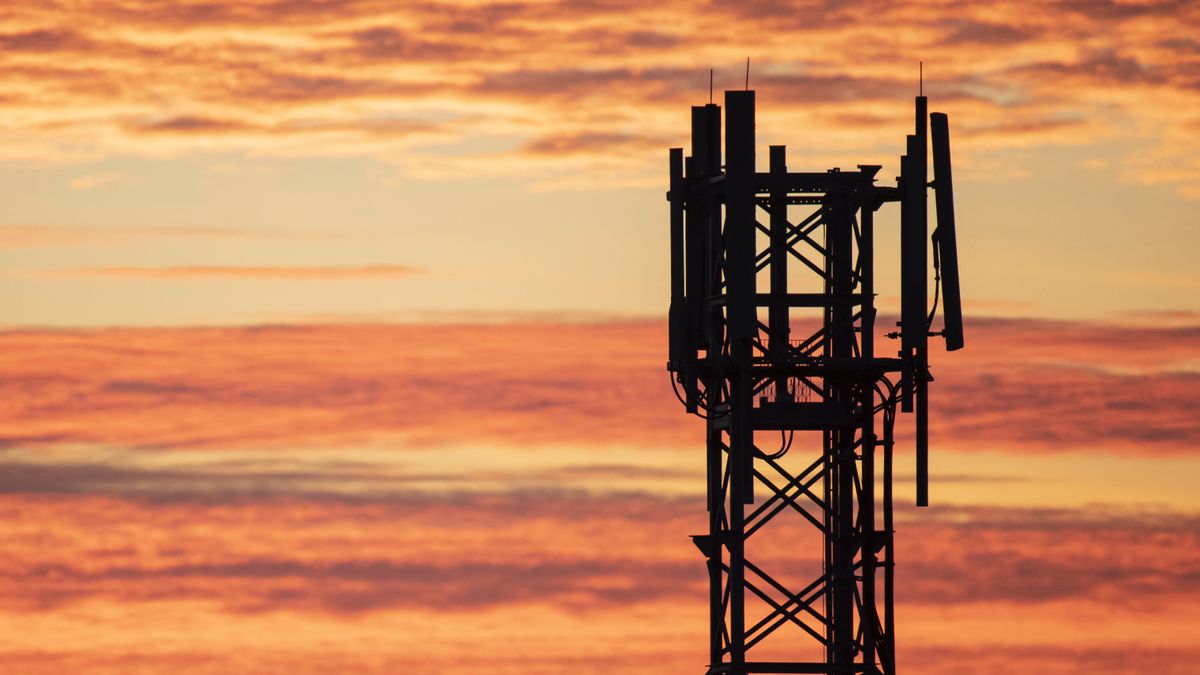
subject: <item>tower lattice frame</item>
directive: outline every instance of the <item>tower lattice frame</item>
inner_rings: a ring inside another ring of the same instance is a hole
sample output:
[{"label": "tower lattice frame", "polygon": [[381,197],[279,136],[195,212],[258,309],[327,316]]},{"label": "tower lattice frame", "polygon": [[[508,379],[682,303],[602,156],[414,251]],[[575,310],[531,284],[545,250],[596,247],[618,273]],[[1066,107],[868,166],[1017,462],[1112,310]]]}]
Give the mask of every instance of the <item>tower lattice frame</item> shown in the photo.
[{"label": "tower lattice frame", "polygon": [[[892,483],[893,430],[897,412],[916,410],[918,505],[927,505],[927,267],[925,98],[917,97],[917,134],[910,136],[897,187],[876,186],[877,165],[859,165],[856,171],[789,172],[785,146],[770,146],[768,172],[755,171],[755,91],[726,91],[725,156],[722,162],[721,107],[711,104],[692,108],[691,157],[678,148],[670,151],[672,286],[670,362],[674,385],[687,410],[706,420],[708,533],[692,538],[707,560],[709,579],[709,673],[858,673],[895,674],[894,547]],[[904,294],[898,357],[877,357],[874,259],[875,211],[891,201],[900,203]],[[785,518],[800,518],[824,541],[820,570],[809,580],[785,582],[746,546],[768,523]],[[756,660],[765,639],[787,629],[798,635],[806,660]],[[800,448],[791,448],[796,433],[821,439],[821,446],[797,464]],[[947,342],[954,340],[950,312],[957,312],[957,260],[954,256],[954,308],[947,303]],[[762,432],[780,432],[780,449],[764,448]],[[794,336],[797,315],[806,313],[814,320]],[[818,292],[790,292],[803,281],[812,281]]]}]

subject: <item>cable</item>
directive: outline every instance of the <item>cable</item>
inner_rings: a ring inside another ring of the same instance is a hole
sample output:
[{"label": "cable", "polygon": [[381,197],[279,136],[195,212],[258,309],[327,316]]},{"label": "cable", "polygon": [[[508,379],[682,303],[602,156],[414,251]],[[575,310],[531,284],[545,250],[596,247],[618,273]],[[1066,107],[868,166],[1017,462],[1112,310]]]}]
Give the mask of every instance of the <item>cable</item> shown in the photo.
[{"label": "cable", "polygon": [[941,282],[940,269],[940,257],[938,253],[940,246],[937,240],[936,229],[933,237],[935,241],[933,246],[934,258],[935,282],[935,295],[932,308],[927,319],[926,331],[928,332],[932,326],[939,302]]},{"label": "cable", "polygon": [[781,446],[779,450],[769,455],[760,451],[757,453],[762,457],[771,460],[777,460],[781,458],[790,450],[794,437],[794,430],[780,430],[781,436]]},{"label": "cable", "polygon": [[[683,396],[680,394],[676,377],[670,372],[667,373],[671,382],[673,391],[676,397],[683,406],[687,409],[687,403]],[[698,413],[689,411],[689,414],[692,414],[702,419],[708,420],[709,418],[708,414],[702,415]],[[698,401],[696,406],[707,413],[709,412],[707,406],[702,404]]]}]

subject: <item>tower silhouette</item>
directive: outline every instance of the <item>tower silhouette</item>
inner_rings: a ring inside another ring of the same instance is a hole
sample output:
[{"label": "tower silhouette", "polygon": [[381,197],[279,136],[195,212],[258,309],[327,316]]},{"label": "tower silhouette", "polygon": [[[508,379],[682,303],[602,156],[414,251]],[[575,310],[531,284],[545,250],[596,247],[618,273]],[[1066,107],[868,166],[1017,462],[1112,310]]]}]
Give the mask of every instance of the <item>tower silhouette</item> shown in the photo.
[{"label": "tower silhouette", "polygon": [[[925,96],[916,97],[916,132],[908,137],[896,187],[875,185],[879,165],[859,165],[855,171],[789,172],[785,146],[770,146],[767,172],[756,171],[755,90],[726,91],[724,109],[712,103],[691,108],[691,156],[679,148],[669,150],[670,253],[669,370],[681,404],[706,422],[708,532],[692,538],[707,562],[709,577],[709,673],[895,673],[893,478],[894,427],[898,413],[915,412],[917,505],[928,505],[928,337],[941,335],[949,351],[963,347],[947,116],[928,114]],[[896,356],[877,356],[875,293],[875,212],[887,203],[900,203],[901,309]],[[796,570],[776,571],[756,556],[750,541],[779,550],[767,524],[794,515],[822,544],[819,569],[795,582]],[[929,128],[932,132],[937,229],[929,236],[927,221]],[[932,242],[935,308],[942,302],[944,330],[931,334],[928,251]],[[763,449],[763,432],[780,432],[780,447]],[[798,640],[771,638],[787,627]],[[792,444],[811,439],[811,456]]]}]

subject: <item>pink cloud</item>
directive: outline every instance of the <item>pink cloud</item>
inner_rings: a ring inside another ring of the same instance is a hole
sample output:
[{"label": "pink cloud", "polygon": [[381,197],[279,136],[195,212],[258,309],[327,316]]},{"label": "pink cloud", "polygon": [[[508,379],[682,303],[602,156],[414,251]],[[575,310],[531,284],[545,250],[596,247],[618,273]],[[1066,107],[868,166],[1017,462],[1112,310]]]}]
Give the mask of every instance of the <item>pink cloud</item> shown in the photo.
[{"label": "pink cloud", "polygon": [[[703,603],[704,562],[686,536],[704,529],[704,508],[698,499],[666,499],[636,494],[554,494],[517,491],[497,495],[419,494],[381,500],[282,497],[207,500],[197,495],[131,501],[97,496],[8,495],[0,498],[9,559],[7,576],[0,584],[0,609],[42,611],[95,598],[131,603],[186,599],[218,602],[233,613],[254,613],[286,608],[315,613],[352,614],[400,608],[457,611],[512,605],[552,605],[583,610],[654,604],[668,598]],[[1094,603],[1134,611],[1189,601],[1200,543],[1195,515],[1114,508],[1078,511],[948,506],[917,513],[902,507],[897,528],[901,560],[899,598],[906,607],[999,604],[1012,613],[1063,602]],[[819,570],[819,545],[784,529],[768,540],[752,539],[748,552],[760,566],[789,578],[798,570]]]},{"label": "pink cloud", "polygon": [[[741,55],[754,56],[752,82],[764,100],[789,103],[817,139],[834,136],[845,150],[877,150],[881,142],[893,142],[894,125],[861,125],[862,119],[897,119],[913,87],[911,65],[925,58],[929,92],[963,116],[961,152],[967,157],[997,146],[1087,144],[1106,136],[1138,141],[1143,150],[1128,157],[1132,179],[1196,189],[1196,167],[1167,160],[1190,148],[1196,93],[1195,50],[1188,30],[1197,13],[1190,3],[1046,3],[1020,9],[898,2],[870,9],[825,1],[806,4],[803,12],[786,12],[771,3],[715,4],[698,13],[687,3],[441,2],[389,5],[367,0],[292,3],[227,1],[174,3],[169,11],[143,0],[78,9],[20,0],[0,26],[5,102],[30,135],[29,156],[71,157],[82,134],[103,154],[161,154],[196,147],[296,156],[298,137],[308,153],[386,155],[422,134],[396,129],[384,144],[370,109],[403,107],[417,115],[408,125],[431,124],[450,140],[469,140],[476,134],[512,137],[514,150],[507,158],[557,176],[578,154],[538,152],[553,140],[603,134],[653,139],[677,137],[680,108],[706,99],[708,66],[718,67],[718,89],[742,86]],[[590,144],[578,152],[647,175],[662,168],[611,144]],[[473,119],[472,124],[445,124],[447,108]],[[1127,130],[1137,128],[1162,130],[1150,143]],[[868,50],[845,51],[849,43],[869,44]],[[848,101],[862,109],[844,118]],[[309,122],[291,128],[278,120]],[[511,113],[495,115],[497,102]]]},{"label": "pink cloud", "polygon": [[[267,448],[385,442],[427,447],[469,442],[534,447],[563,443],[692,449],[702,434],[702,423],[684,414],[672,395],[663,362],[664,334],[657,321],[571,324],[266,326],[255,328],[115,329],[9,332],[0,336],[0,388],[5,392],[0,412],[7,447],[94,444],[149,448]],[[938,442],[955,447],[1050,452],[1093,451],[1146,455],[1176,455],[1196,452],[1200,429],[1190,405],[1200,387],[1192,326],[1140,328],[1110,324],[982,319],[971,324],[969,349],[955,354],[934,356],[933,425]]]},{"label": "pink cloud", "polygon": [[[259,499],[177,494],[139,501],[96,496],[9,494],[0,498],[0,534],[6,542],[6,573],[0,581],[0,619],[22,622],[21,640],[36,640],[41,655],[10,648],[0,659],[22,673],[72,661],[52,636],[64,627],[93,626],[69,651],[89,664],[105,659],[155,672],[180,653],[204,663],[223,663],[230,629],[256,634],[240,655],[242,671],[296,658],[296,673],[315,673],[337,659],[384,660],[418,648],[440,672],[467,674],[481,665],[461,656],[460,642],[486,651],[497,667],[552,673],[580,655],[580,643],[602,639],[657,665],[703,666],[705,576],[703,561],[685,535],[702,530],[706,517],[700,501],[615,493],[595,495],[516,490],[501,495],[414,494],[385,499],[274,497]],[[998,665],[987,659],[1006,657],[1016,664],[1042,663],[1053,674],[1094,662],[1102,673],[1120,673],[1131,657],[1169,673],[1181,654],[1179,636],[1194,613],[1199,544],[1195,514],[1108,508],[1077,511],[942,506],[917,513],[901,507],[897,523],[899,603],[902,657],[937,672]],[[789,582],[819,567],[819,548],[785,530],[756,541],[755,562]],[[332,632],[354,644],[354,655],[344,654],[336,644],[304,645],[304,636]],[[601,654],[571,672],[603,672],[611,657]],[[132,642],[155,637],[157,660],[149,660]],[[378,625],[388,634],[382,643],[362,631]],[[536,638],[565,631],[549,643]],[[453,621],[454,631],[432,629]]]}]

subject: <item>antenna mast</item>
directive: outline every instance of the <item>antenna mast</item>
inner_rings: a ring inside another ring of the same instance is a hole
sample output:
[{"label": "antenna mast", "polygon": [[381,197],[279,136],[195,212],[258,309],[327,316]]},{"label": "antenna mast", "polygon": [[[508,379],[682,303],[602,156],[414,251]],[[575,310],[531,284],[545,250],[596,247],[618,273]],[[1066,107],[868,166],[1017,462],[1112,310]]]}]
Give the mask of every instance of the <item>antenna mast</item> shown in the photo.
[{"label": "antenna mast", "polygon": [[[916,128],[907,145],[896,187],[875,185],[879,165],[858,165],[856,171],[795,172],[788,169],[785,146],[770,146],[768,172],[756,169],[755,91],[747,90],[725,92],[723,143],[721,105],[693,106],[690,157],[680,148],[670,149],[670,288],[668,370],[685,409],[706,419],[708,532],[692,537],[708,564],[710,609],[709,674],[790,673],[852,673],[895,675],[893,456],[898,413],[914,412],[918,504],[928,505],[928,337],[943,334],[951,351],[963,345],[946,115],[926,112],[925,96],[916,97]],[[881,356],[877,347],[874,242],[877,210],[888,203],[900,203],[902,306],[897,356]],[[929,117],[933,118],[933,153],[938,227],[932,237],[943,290],[944,332],[929,333],[928,299],[927,157]],[[812,556],[797,557],[810,544]]]}]

